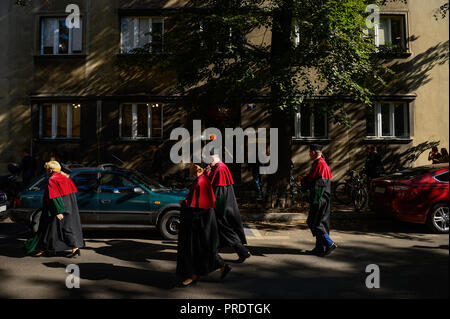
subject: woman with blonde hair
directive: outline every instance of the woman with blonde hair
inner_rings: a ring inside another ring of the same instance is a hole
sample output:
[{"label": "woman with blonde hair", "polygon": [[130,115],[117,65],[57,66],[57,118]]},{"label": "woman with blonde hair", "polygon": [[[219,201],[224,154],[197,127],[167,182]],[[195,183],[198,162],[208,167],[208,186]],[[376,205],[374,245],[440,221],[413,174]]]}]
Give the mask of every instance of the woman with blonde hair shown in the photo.
[{"label": "woman with blonde hair", "polygon": [[54,253],[71,249],[71,253],[67,256],[71,258],[80,255],[80,248],[84,247],[84,241],[82,233],[81,224],[77,203],[76,194],[77,190],[74,184],[70,179],[67,174],[61,172],[61,167],[59,163],[55,161],[49,161],[44,166],[49,177],[48,184],[44,191],[42,211],[38,230],[34,237],[25,242],[25,248],[29,254],[33,253],[37,257],[42,256],[45,252]]}]

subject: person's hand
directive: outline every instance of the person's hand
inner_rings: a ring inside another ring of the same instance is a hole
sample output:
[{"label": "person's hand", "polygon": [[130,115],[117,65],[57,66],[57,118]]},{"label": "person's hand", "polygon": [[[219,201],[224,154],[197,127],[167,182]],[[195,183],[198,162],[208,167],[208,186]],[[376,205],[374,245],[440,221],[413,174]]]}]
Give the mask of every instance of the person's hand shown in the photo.
[{"label": "person's hand", "polygon": [[55,216],[60,220],[62,220],[64,218],[63,214],[59,214]]}]

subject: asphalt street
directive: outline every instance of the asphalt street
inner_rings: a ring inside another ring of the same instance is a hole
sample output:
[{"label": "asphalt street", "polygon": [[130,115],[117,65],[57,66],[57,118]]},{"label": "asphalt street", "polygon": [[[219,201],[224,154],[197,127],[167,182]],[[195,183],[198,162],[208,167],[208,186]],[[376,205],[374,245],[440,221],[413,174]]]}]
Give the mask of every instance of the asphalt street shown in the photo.
[{"label": "asphalt street", "polygon": [[[430,233],[423,225],[408,224],[367,215],[359,217],[353,214],[350,218],[332,218],[331,238],[340,246],[330,256],[322,257],[308,255],[305,251],[314,247],[314,240],[303,221],[285,223],[246,223],[247,242],[252,255],[244,264],[232,263],[238,256],[231,251],[224,250],[219,253],[234,268],[223,281],[219,281],[219,272],[200,279],[197,285],[187,288],[174,288],[177,278],[175,274],[177,246],[176,241],[161,240],[157,231],[85,230],[84,234],[87,247],[83,249],[80,257],[69,259],[61,255],[37,258],[24,255],[23,242],[28,236],[27,228],[7,221],[0,224],[0,298],[189,298],[202,299],[231,298],[235,299],[248,298],[302,299],[309,298],[449,298],[448,276],[449,266],[449,236]],[[78,265],[80,272],[80,288],[66,288],[66,267],[71,264]],[[365,271],[368,265],[378,265],[380,288],[370,288],[366,287],[366,279],[371,273]]]}]

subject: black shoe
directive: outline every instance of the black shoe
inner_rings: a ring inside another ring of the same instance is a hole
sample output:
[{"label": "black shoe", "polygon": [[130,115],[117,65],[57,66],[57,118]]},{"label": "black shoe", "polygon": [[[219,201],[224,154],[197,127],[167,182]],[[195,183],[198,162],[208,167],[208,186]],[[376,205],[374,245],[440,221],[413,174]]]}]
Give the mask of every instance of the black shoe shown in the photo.
[{"label": "black shoe", "polygon": [[184,284],[183,281],[179,282],[176,286],[176,287],[181,288],[185,288],[191,286],[196,285],[196,284],[198,280],[199,279],[196,279],[192,281],[188,284]]},{"label": "black shoe", "polygon": [[247,258],[251,257],[251,253],[249,252],[248,251],[246,255],[242,255],[238,257],[240,258],[237,260],[236,259],[236,263],[243,263]]},{"label": "black shoe", "polygon": [[73,252],[66,256],[68,258],[73,258],[77,255],[79,256],[81,255],[80,250],[79,248],[77,249]]},{"label": "black shoe", "polygon": [[311,255],[323,255],[324,253],[324,249],[323,249],[316,247],[314,249],[307,251],[306,250],[306,254]]},{"label": "black shoe", "polygon": [[326,248],[324,253],[321,256],[323,257],[328,255],[332,253],[331,252],[337,248],[338,246],[334,243],[332,244]]},{"label": "black shoe", "polygon": [[230,271],[231,271],[232,267],[227,264],[224,266],[224,270],[223,270],[221,275],[220,280],[223,280]]}]

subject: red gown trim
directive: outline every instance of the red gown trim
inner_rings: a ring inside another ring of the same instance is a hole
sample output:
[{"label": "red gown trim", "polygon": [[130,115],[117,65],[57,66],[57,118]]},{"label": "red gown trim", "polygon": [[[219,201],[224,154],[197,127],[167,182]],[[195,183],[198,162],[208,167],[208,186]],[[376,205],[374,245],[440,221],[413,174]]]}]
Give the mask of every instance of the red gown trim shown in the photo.
[{"label": "red gown trim", "polygon": [[307,177],[307,182],[312,182],[313,180],[321,178],[326,179],[332,179],[332,175],[328,165],[327,164],[325,160],[321,157],[320,158],[314,161],[312,165],[311,169]]},{"label": "red gown trim", "polygon": [[62,174],[58,173],[55,173],[49,178],[48,183],[48,189],[49,199],[53,199],[53,198],[65,196],[72,193],[76,193],[77,189],[72,180]]},{"label": "red gown trim", "polygon": [[218,162],[212,169],[209,175],[213,189],[214,188],[218,186],[226,186],[233,185],[234,183],[232,176],[227,165],[222,162]]},{"label": "red gown trim", "polygon": [[194,182],[190,189],[185,201],[187,207],[206,209],[214,208],[215,204],[215,198],[214,193],[209,180],[205,175],[200,175]]}]

